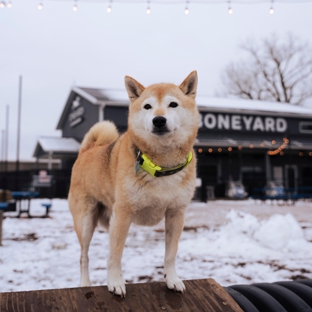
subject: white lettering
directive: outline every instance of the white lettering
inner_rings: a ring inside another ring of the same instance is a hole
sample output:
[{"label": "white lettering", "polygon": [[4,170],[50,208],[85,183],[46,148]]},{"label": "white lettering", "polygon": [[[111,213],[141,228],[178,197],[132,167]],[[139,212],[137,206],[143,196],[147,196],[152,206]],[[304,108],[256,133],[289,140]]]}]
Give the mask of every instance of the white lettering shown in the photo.
[{"label": "white lettering", "polygon": [[248,117],[247,116],[243,116],[243,120],[245,124],[245,129],[249,131],[251,128],[251,124],[253,120],[253,117],[252,116]]},{"label": "white lettering", "polygon": [[203,116],[200,112],[199,114],[199,120],[198,123],[199,121],[198,126],[200,128],[204,127],[203,126]]},{"label": "white lettering", "polygon": [[253,127],[253,131],[258,131],[256,130],[264,131],[264,126],[261,118],[260,117],[256,117],[254,121]]},{"label": "white lettering", "polygon": [[204,117],[204,124],[206,128],[211,129],[215,128],[215,127],[217,123],[217,121],[215,115],[211,114],[206,114]]},{"label": "white lettering", "polygon": [[265,119],[265,129],[268,133],[270,131],[275,132],[275,120],[273,118],[269,117],[268,117],[266,118]]},{"label": "white lettering", "polygon": [[276,131],[279,132],[285,132],[287,129],[287,121],[283,118],[277,118],[276,121]]},{"label": "white lettering", "polygon": [[79,107],[70,113],[68,118],[69,122],[71,122],[77,118],[84,115],[85,111],[84,107],[81,106]]},{"label": "white lettering", "polygon": [[218,129],[230,129],[230,122],[229,115],[226,115],[224,116],[220,114],[218,116]]},{"label": "white lettering", "polygon": [[238,115],[232,115],[231,118],[231,126],[232,130],[242,130],[241,119],[242,118]]}]

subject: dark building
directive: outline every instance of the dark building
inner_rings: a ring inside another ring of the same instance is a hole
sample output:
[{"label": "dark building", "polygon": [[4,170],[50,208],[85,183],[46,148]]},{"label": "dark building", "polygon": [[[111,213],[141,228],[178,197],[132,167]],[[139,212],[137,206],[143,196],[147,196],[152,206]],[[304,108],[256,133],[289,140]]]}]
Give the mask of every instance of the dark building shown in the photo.
[{"label": "dark building", "polygon": [[[199,131],[195,146],[198,159],[198,177],[201,181],[202,199],[206,196],[206,187],[212,189],[216,197],[224,197],[226,186],[229,181],[241,181],[249,194],[253,194],[253,189],[265,186],[270,180],[290,188],[297,188],[301,186],[312,186],[312,110],[307,108],[283,103],[274,103],[233,99],[226,99],[202,97],[197,97],[197,104],[200,112]],[[107,120],[113,121],[121,133],[126,130],[129,101],[126,92],[122,90],[98,89],[75,87],[71,90],[57,126],[62,132],[62,138],[42,138],[38,142],[33,156],[39,158],[61,159],[63,169],[70,169],[75,161],[81,140],[90,127],[98,121]]]}]

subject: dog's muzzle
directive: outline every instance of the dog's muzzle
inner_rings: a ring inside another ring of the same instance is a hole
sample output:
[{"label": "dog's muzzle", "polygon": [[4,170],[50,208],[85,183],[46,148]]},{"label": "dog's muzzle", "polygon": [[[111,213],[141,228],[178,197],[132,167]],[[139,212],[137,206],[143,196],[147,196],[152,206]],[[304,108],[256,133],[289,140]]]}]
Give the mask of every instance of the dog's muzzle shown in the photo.
[{"label": "dog's muzzle", "polygon": [[153,124],[153,133],[158,135],[162,135],[169,132],[169,131],[166,124],[167,122],[166,118],[162,116],[157,116],[152,119]]}]

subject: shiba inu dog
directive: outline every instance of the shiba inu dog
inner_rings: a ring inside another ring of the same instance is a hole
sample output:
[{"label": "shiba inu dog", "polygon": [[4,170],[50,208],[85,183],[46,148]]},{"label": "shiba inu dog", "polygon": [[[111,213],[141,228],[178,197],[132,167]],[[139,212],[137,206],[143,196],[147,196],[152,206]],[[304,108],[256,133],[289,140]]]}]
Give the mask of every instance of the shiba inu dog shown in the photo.
[{"label": "shiba inu dog", "polygon": [[110,247],[108,259],[107,285],[109,291],[124,297],[126,293],[125,282],[122,274],[121,259],[128,231],[131,223],[142,225],[155,225],[165,217],[165,246],[164,275],[168,288],[181,292],[186,288],[176,272],[175,265],[179,239],[183,229],[185,210],[194,195],[196,175],[196,161],[193,146],[198,132],[198,112],[195,100],[197,85],[197,72],[193,70],[180,86],[167,83],[154,84],[146,88],[130,76],[125,76],[125,85],[130,101],[127,131],[120,137],[113,123],[106,121],[95,124],[85,136],[82,142],[78,157],[73,167],[69,195],[69,205],[74,221],[74,225],[81,247],[80,269],[81,273],[80,286],[90,286],[88,267],[88,249],[95,228],[98,222],[109,230]]}]

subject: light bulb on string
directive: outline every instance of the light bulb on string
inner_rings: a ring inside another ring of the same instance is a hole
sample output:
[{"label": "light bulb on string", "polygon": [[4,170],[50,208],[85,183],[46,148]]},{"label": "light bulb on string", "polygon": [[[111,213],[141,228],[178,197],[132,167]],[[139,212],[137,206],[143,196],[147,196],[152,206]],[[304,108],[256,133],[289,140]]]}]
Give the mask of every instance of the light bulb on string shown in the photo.
[{"label": "light bulb on string", "polygon": [[8,2],[7,6],[8,8],[12,8],[12,2]]},{"label": "light bulb on string", "polygon": [[0,8],[4,8],[5,6],[5,2],[3,0],[0,4]]},{"label": "light bulb on string", "polygon": [[43,4],[41,2],[38,6],[38,10],[42,10],[43,8]]},{"label": "light bulb on string", "polygon": [[75,13],[78,9],[78,7],[76,3],[73,5],[73,10]]},{"label": "light bulb on string", "polygon": [[228,12],[231,16],[233,13],[233,9],[231,7],[231,1],[228,1]]},{"label": "light bulb on string", "polygon": [[274,14],[274,10],[273,6],[274,0],[271,1],[271,6],[269,11],[270,15]]},{"label": "light bulb on string", "polygon": [[150,1],[147,1],[147,5],[146,14],[150,14],[151,12],[150,5]]},{"label": "light bulb on string", "polygon": [[110,1],[109,6],[108,6],[106,11],[108,12],[106,13],[110,13],[112,10],[112,4],[111,6],[112,1]]},{"label": "light bulb on string", "polygon": [[188,15],[189,14],[189,10],[188,5],[189,1],[187,1],[186,3],[185,12],[184,10],[185,15]]}]

